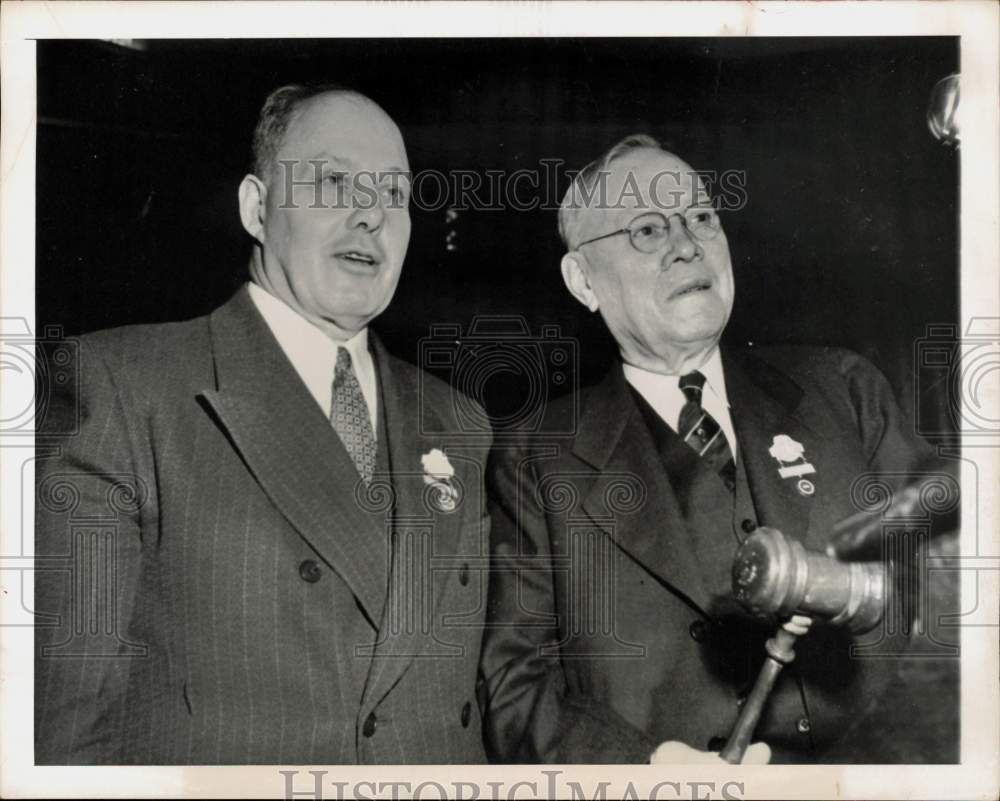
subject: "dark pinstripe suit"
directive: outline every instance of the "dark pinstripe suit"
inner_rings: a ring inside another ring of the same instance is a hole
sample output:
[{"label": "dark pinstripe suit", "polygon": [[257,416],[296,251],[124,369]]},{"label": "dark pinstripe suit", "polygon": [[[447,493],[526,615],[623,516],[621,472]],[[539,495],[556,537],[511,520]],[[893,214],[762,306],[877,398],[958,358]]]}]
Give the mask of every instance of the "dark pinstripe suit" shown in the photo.
[{"label": "dark pinstripe suit", "polygon": [[356,495],[357,472],[336,435],[243,290],[210,316],[183,323],[116,329],[82,337],[79,385],[65,386],[44,414],[51,426],[80,409],[79,434],[59,439],[38,438],[40,457],[51,441],[59,454],[38,461],[36,612],[36,762],[42,764],[142,763],[464,763],[484,760],[475,692],[483,615],[488,528],[481,491],[486,442],[447,449],[463,499],[453,513],[440,512],[426,491],[420,457],[443,442],[421,434],[418,392],[436,431],[457,431],[450,388],[391,356],[372,338],[380,391],[378,472],[369,492]]}]

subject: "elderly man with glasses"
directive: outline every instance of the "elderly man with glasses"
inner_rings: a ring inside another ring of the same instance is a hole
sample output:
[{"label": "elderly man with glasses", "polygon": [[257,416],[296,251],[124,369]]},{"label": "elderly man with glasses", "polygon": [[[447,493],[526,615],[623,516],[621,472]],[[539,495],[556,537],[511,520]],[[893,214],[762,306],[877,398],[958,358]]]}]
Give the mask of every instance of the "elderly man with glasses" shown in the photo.
[{"label": "elderly man with glasses", "polygon": [[[622,356],[602,383],[552,405],[545,430],[567,431],[566,420],[576,419],[572,439],[533,436],[494,452],[490,473],[494,559],[483,661],[487,742],[499,761],[568,763],[715,762],[755,680],[773,624],[754,620],[732,601],[730,572],[735,550],[757,526],[770,526],[822,552],[835,523],[852,514],[851,487],[866,474],[904,472],[917,464],[922,446],[911,439],[885,378],[868,362],[847,350],[790,347],[731,350],[719,344],[735,299],[729,243],[705,186],[693,168],[645,135],[629,136],[579,173],[562,202],[558,225],[567,250],[560,263],[566,287],[588,310],[600,313]],[[895,680],[892,660],[876,659],[844,631],[817,625],[800,641],[797,658],[778,681],[743,762],[812,762],[856,760],[860,741],[866,762],[893,761],[892,749],[865,742],[864,711]]]}]

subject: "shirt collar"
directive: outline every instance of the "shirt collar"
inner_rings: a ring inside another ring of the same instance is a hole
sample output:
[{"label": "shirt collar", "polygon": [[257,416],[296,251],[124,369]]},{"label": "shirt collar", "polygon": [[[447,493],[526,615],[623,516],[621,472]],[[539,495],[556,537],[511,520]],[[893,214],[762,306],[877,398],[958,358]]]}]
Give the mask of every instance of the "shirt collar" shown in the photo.
[{"label": "shirt collar", "polygon": [[[623,367],[625,378],[670,427],[675,429],[680,413],[686,402],[685,396],[679,388],[679,375],[669,375],[650,371],[625,363]],[[719,348],[715,347],[700,371],[706,378],[707,392],[703,391],[702,400],[705,408],[722,426],[735,456],[735,432],[732,425]]]},{"label": "shirt collar", "polygon": [[[679,374],[664,374],[644,369],[625,362],[623,366],[626,378],[635,388],[641,392],[645,389],[655,392],[659,392],[668,387],[672,389],[678,389]],[[705,377],[707,386],[727,407],[729,406],[719,348],[716,346],[712,351],[708,361],[698,369]]]},{"label": "shirt collar", "polygon": [[346,347],[351,356],[352,362],[371,412],[374,397],[369,397],[369,386],[374,375],[374,366],[368,348],[368,333],[366,327],[344,343],[335,343],[322,331],[286,304],[255,283],[249,282],[249,294],[284,352],[325,414],[329,414],[332,391],[332,382],[338,346]]}]

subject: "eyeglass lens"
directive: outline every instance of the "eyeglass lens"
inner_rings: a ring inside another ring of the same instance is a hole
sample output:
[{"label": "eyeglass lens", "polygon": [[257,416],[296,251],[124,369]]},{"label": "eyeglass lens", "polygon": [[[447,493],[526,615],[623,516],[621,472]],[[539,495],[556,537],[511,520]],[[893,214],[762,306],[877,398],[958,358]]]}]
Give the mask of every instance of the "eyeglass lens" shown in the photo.
[{"label": "eyeglass lens", "polygon": [[[641,252],[650,253],[657,251],[663,246],[669,235],[669,221],[661,214],[653,212],[639,217],[629,227],[629,234],[632,245]],[[692,235],[701,240],[709,240],[716,236],[721,226],[717,214],[712,208],[699,208],[689,210],[682,218],[683,224]]]}]

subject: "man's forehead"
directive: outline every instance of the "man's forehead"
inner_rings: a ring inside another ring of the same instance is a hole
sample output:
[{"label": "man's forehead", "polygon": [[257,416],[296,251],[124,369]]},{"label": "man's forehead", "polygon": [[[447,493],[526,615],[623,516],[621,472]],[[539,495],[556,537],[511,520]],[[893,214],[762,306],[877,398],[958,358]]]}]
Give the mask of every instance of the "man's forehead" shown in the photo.
[{"label": "man's forehead", "polygon": [[669,214],[680,212],[692,204],[708,199],[703,182],[693,167],[671,153],[650,148],[631,151],[612,161],[606,168],[609,205],[609,211],[658,211]]},{"label": "man's forehead", "polygon": [[279,158],[315,159],[327,157],[336,168],[353,167],[367,169],[408,169],[405,147],[399,129],[387,114],[373,102],[362,96],[344,93],[328,93],[305,101],[292,117],[286,130],[279,152]]},{"label": "man's forehead", "polygon": [[692,167],[672,154],[660,150],[642,149],[629,152],[612,161],[598,175],[591,194],[582,205],[574,239],[580,240],[625,226],[638,215],[647,211],[655,211],[668,215],[682,212],[693,204],[709,203],[710,199],[703,182]]}]

